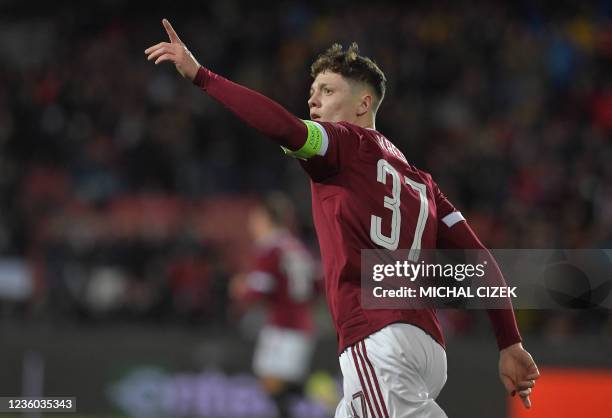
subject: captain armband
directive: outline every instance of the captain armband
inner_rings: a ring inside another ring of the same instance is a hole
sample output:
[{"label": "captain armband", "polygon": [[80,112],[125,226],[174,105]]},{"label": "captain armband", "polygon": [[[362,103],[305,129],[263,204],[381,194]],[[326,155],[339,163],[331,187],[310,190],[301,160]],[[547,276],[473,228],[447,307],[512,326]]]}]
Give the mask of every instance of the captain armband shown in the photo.
[{"label": "captain armband", "polygon": [[309,120],[302,120],[305,124],[307,128],[307,136],[306,141],[300,149],[293,151],[285,147],[281,147],[286,155],[305,160],[317,155],[325,155],[328,147],[328,138],[327,133],[323,127],[323,126],[316,122]]}]

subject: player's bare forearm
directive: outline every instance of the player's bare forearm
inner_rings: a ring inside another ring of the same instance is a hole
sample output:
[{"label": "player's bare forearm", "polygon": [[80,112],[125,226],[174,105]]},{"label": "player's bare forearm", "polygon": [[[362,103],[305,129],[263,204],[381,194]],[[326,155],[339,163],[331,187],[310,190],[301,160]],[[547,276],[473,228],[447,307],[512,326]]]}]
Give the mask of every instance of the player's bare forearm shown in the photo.
[{"label": "player's bare forearm", "polygon": [[155,60],[155,65],[165,61],[173,62],[178,72],[185,78],[191,81],[235,114],[246,123],[279,144],[291,150],[300,149],[305,143],[308,132],[304,123],[279,104],[263,95],[224,78],[201,66],[178,36],[168,21],[165,18],[162,22],[171,42],[162,42],[150,47],[145,50],[148,61]]}]

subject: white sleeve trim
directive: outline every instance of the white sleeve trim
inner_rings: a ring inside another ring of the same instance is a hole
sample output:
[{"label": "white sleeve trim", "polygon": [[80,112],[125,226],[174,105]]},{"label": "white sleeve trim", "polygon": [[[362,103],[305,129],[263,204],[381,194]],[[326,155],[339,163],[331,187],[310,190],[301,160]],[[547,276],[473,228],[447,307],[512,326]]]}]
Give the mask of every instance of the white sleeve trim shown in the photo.
[{"label": "white sleeve trim", "polygon": [[452,212],[444,217],[442,220],[446,225],[446,226],[450,228],[451,227],[457,223],[461,221],[466,220],[465,219],[461,213],[462,212],[456,211]]}]

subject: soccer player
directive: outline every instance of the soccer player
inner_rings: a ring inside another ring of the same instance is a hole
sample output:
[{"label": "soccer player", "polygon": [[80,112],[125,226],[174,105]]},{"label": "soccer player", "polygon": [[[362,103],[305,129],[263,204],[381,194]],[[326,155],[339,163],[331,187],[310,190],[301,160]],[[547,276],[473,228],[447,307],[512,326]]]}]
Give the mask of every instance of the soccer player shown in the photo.
[{"label": "soccer player", "polygon": [[254,371],[263,387],[275,402],[279,412],[279,418],[290,418],[291,396],[301,393],[303,383],[309,368],[314,345],[314,328],[311,307],[315,289],[316,267],[314,261],[305,247],[290,231],[294,212],[292,204],[287,197],[279,193],[271,193],[262,198],[249,213],[248,228],[257,248],[251,270],[247,273],[238,275],[231,281],[232,296],[243,309],[256,302],[264,302],[268,310],[267,324],[260,331],[255,351],[253,363]]},{"label": "soccer player", "polygon": [[[314,222],[320,245],[328,304],[338,337],[344,396],[336,411],[336,417],[442,417],[447,416],[434,400],[446,382],[446,360],[443,337],[434,309],[363,309],[360,298],[361,249],[374,248],[394,250],[398,248],[419,249],[452,248],[485,249],[463,217],[445,197],[430,175],[409,164],[404,156],[375,126],[375,116],[385,93],[385,76],[375,63],[359,54],[355,44],[345,51],[337,44],[321,55],[311,67],[312,83],[309,100],[310,120],[300,120],[275,102],[256,92],[228,80],[201,66],[177,35],[166,19],[162,21],[171,42],[161,42],[145,50],[148,60],[172,62],[180,74],[230,110],[245,122],[283,147],[286,154],[296,158],[310,178]],[[531,356],[523,347],[512,309],[487,310],[500,348],[499,371],[502,382],[509,394],[518,393],[527,409],[531,406],[529,396],[540,373]]]}]

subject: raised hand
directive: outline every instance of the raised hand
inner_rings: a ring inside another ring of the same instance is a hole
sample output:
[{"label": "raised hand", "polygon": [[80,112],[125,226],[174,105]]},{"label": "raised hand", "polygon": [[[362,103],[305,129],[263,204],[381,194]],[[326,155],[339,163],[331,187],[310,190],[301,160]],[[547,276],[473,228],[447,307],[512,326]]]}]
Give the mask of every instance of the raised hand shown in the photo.
[{"label": "raised hand", "polygon": [[517,343],[500,351],[499,369],[500,377],[508,393],[513,396],[518,393],[525,407],[530,409],[531,403],[529,396],[535,385],[535,380],[539,378],[540,374],[536,364],[530,354],[524,349],[520,343]]},{"label": "raised hand", "polygon": [[196,59],[191,53],[180,39],[170,23],[167,19],[163,19],[162,23],[169,37],[170,42],[161,42],[148,48],[144,51],[149,61],[155,59],[156,65],[167,60],[173,62],[178,72],[185,78],[193,81],[200,67],[200,65]]}]

